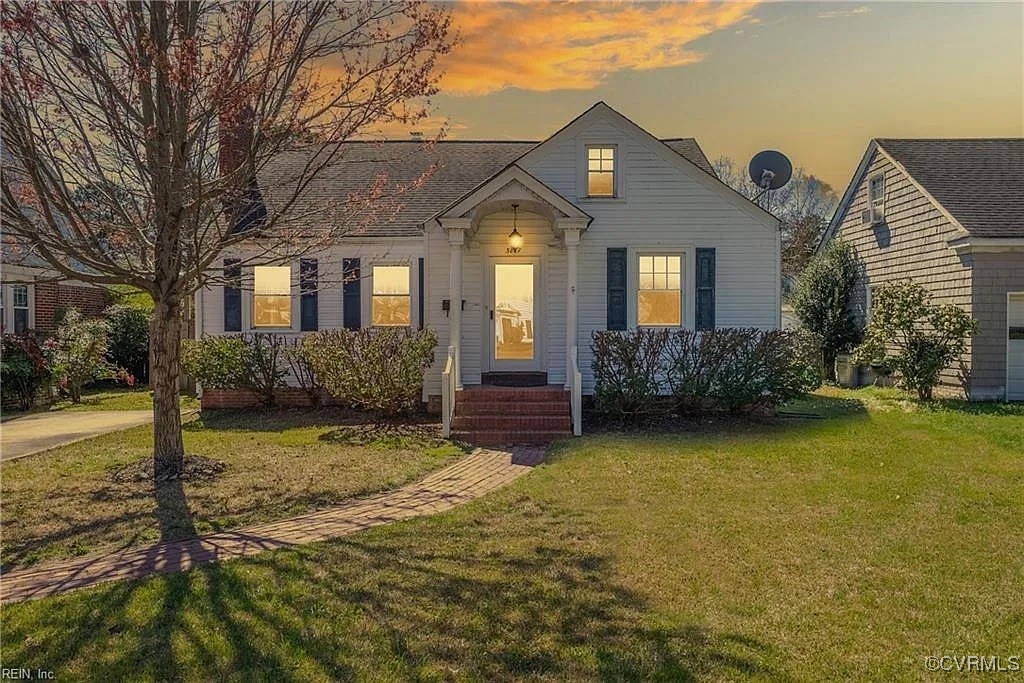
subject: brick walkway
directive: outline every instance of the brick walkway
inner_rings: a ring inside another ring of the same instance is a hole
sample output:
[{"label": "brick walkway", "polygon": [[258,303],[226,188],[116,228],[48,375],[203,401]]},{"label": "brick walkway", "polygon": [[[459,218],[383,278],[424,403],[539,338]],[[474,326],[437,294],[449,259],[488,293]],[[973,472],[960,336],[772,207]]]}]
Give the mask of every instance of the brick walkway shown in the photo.
[{"label": "brick walkway", "polygon": [[13,602],[39,598],[109,581],[139,578],[152,574],[183,571],[199,564],[252,555],[269,550],[341,537],[375,526],[413,517],[445,511],[507,485],[542,460],[544,448],[534,447],[507,451],[479,449],[457,463],[433,473],[417,483],[331,508],[274,522],[192,538],[121,550],[110,554],[86,556],[63,562],[7,572],[0,576],[0,602]]}]

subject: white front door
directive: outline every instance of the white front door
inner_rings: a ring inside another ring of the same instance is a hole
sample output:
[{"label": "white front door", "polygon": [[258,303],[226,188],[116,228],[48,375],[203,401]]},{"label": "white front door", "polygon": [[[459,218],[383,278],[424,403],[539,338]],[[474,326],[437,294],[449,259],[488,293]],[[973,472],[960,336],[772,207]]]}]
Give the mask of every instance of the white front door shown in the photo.
[{"label": "white front door", "polygon": [[542,312],[539,307],[540,279],[540,262],[538,258],[524,257],[502,257],[490,259],[489,269],[488,324],[489,329],[487,349],[490,370],[499,372],[518,371],[538,371],[542,369]]},{"label": "white front door", "polygon": [[1024,293],[1009,293],[1008,297],[1007,322],[1007,400],[1024,400]]}]

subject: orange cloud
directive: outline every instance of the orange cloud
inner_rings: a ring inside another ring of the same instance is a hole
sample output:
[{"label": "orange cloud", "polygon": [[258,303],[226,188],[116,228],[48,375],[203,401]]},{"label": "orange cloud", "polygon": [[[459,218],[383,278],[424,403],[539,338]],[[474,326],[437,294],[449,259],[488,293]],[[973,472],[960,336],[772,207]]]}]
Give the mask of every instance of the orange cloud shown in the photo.
[{"label": "orange cloud", "polygon": [[442,65],[445,74],[440,87],[445,94],[480,95],[511,87],[537,91],[593,88],[611,74],[627,70],[646,70],[684,65],[700,61],[704,55],[687,47],[696,39],[745,21],[756,2],[692,3],[578,2],[495,2],[471,1],[453,5],[453,23],[463,39]]}]

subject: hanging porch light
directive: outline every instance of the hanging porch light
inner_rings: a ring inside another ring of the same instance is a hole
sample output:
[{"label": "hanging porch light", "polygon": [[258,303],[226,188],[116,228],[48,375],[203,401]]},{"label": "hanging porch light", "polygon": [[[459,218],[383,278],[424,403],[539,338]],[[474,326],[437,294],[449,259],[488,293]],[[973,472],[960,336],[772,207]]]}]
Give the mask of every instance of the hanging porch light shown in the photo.
[{"label": "hanging porch light", "polygon": [[508,245],[511,250],[518,251],[523,247],[524,240],[522,235],[517,228],[517,214],[518,204],[513,204],[513,229],[508,238]]}]

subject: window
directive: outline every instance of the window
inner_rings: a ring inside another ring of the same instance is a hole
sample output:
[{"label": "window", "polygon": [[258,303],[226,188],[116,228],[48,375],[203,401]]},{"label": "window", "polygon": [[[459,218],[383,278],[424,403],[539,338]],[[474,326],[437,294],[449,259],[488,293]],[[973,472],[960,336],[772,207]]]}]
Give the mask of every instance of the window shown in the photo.
[{"label": "window", "polygon": [[885,183],[884,174],[880,173],[870,178],[868,189],[869,204],[872,211],[880,214],[884,203],[884,199]]},{"label": "window", "polygon": [[681,261],[680,255],[640,255],[639,260],[639,280],[637,314],[637,321],[639,326],[680,326],[682,321]]},{"label": "window", "polygon": [[409,266],[374,266],[372,276],[373,285],[372,296],[372,325],[377,326],[410,326],[411,322],[410,271]]},{"label": "window", "polygon": [[587,147],[587,153],[588,172],[587,179],[587,195],[593,197],[615,197],[615,147]]},{"label": "window", "polygon": [[255,266],[254,271],[254,290],[253,327],[291,327],[291,298],[290,294],[291,276],[291,268],[287,266]]},{"label": "window", "polygon": [[29,308],[28,285],[12,285],[13,328],[14,334],[21,334],[28,330],[29,326]]}]

